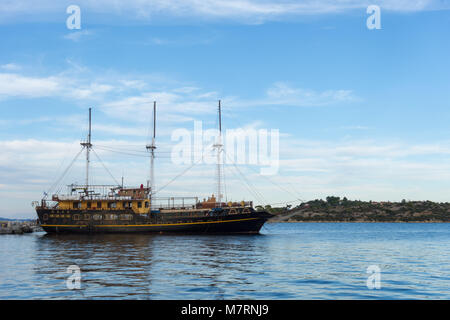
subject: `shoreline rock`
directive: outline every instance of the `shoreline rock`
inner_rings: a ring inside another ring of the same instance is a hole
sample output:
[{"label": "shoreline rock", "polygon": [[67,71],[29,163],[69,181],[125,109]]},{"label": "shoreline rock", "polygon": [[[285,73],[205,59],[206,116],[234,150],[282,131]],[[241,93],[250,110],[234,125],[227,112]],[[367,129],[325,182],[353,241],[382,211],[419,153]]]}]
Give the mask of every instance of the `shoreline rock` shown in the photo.
[{"label": "shoreline rock", "polygon": [[3,234],[23,234],[36,232],[42,230],[35,222],[31,222],[27,221],[26,222],[16,221],[0,221],[0,235]]}]

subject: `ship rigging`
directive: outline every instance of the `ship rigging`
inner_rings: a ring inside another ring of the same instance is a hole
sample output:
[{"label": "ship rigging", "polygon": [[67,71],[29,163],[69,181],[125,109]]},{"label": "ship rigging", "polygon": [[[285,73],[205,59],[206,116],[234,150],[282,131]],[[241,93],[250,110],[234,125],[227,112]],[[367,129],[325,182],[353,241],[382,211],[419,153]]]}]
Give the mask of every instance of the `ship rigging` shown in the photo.
[{"label": "ship rigging", "polygon": [[[123,182],[119,184],[100,158],[93,148],[92,140],[91,115],[93,110],[89,107],[89,122],[87,139],[81,143],[82,148],[72,161],[69,166],[45,195],[36,209],[41,226],[49,233],[148,233],[152,232],[167,233],[177,232],[188,233],[258,233],[261,227],[272,215],[265,211],[256,211],[253,207],[253,201],[229,202],[223,202],[222,189],[222,168],[221,157],[226,154],[223,149],[222,140],[221,103],[219,99],[218,112],[218,122],[219,134],[213,147],[217,154],[216,176],[217,184],[217,194],[201,201],[196,197],[155,197],[155,195],[190,169],[195,163],[159,189],[155,190],[155,174],[154,170],[156,143],[156,100],[153,104],[153,131],[151,142],[146,144],[146,152],[150,154],[150,166],[149,179],[145,188],[142,184],[136,188],[124,187]],[[70,184],[66,195],[52,194],[51,201],[47,197],[63,178],[82,152],[86,152],[85,185]],[[100,185],[90,184],[89,175],[91,151],[115,181],[117,185]]]}]

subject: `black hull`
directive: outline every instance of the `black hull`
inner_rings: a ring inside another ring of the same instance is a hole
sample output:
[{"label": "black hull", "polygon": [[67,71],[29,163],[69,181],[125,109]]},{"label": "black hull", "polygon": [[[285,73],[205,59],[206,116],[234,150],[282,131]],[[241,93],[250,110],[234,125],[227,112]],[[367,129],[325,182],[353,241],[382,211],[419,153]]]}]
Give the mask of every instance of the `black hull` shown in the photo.
[{"label": "black hull", "polygon": [[[263,225],[272,215],[265,212],[255,212],[248,214],[241,214],[220,216],[204,217],[200,219],[179,220],[176,222],[157,222],[150,219],[146,221],[134,221],[133,223],[125,224],[118,223],[110,224],[104,220],[102,223],[82,222],[75,224],[69,222],[63,223],[57,223],[53,222],[41,223],[41,227],[48,233],[78,233],[87,234],[110,233],[172,233],[195,234],[257,234]],[[46,212],[38,213],[38,217]]]}]

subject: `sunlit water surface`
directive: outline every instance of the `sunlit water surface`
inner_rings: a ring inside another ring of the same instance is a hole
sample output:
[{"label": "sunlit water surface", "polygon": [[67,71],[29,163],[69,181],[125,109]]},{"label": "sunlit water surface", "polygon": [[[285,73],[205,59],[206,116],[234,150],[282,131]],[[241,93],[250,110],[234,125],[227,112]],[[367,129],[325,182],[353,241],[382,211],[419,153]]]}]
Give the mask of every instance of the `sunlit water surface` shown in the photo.
[{"label": "sunlit water surface", "polygon": [[[280,223],[264,225],[260,235],[243,235],[221,236],[196,235],[48,235],[41,233],[22,235],[0,235],[0,299],[103,299],[116,298],[139,299],[450,299],[450,224],[391,223]],[[81,290],[69,290],[65,282],[71,274],[67,273],[67,267],[77,265],[81,270]],[[367,267],[377,265],[381,271],[381,289],[368,289],[367,284]]]}]

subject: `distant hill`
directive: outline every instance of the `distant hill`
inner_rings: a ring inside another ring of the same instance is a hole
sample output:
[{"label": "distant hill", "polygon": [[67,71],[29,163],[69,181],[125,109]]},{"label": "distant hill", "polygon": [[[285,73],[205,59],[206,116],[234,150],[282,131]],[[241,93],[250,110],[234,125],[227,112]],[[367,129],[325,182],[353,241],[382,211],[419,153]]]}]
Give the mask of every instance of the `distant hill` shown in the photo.
[{"label": "distant hill", "polygon": [[275,222],[450,222],[450,203],[438,203],[430,201],[408,201],[404,200],[400,202],[378,202],[354,200],[354,201],[334,196],[328,196],[326,200],[318,199],[306,202],[296,207],[292,208],[287,207],[281,208],[263,208],[277,215],[270,221]]},{"label": "distant hill", "polygon": [[22,219],[8,218],[0,217],[0,221],[23,221],[21,222],[28,221],[34,221],[37,219]]}]

